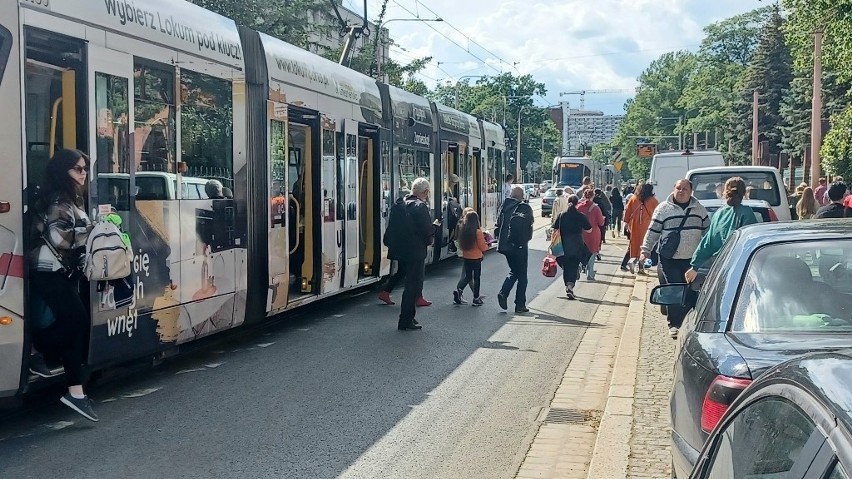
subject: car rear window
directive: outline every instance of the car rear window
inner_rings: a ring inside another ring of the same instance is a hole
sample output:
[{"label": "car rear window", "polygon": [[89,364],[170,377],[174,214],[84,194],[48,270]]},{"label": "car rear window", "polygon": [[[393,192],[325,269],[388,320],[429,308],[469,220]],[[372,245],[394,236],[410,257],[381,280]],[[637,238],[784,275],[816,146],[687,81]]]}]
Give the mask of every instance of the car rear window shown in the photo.
[{"label": "car rear window", "polygon": [[[771,220],[768,209],[764,208],[758,208],[752,207],[753,212],[756,219],[758,223],[765,222],[770,222]],[[720,208],[718,207],[707,207],[706,210],[711,218],[714,213]]]},{"label": "car rear window", "polygon": [[690,179],[693,184],[694,196],[698,199],[722,199],[721,192],[726,181],[732,177],[739,177],[743,179],[747,188],[747,199],[766,201],[770,206],[781,206],[781,191],[774,174],[769,172],[750,172],[740,171],[728,173],[718,172],[699,173],[691,175]]},{"label": "car rear window", "polygon": [[742,332],[852,332],[852,240],[827,239],[818,241],[788,243],[766,246],[757,251],[749,262],[737,299],[732,330]]}]

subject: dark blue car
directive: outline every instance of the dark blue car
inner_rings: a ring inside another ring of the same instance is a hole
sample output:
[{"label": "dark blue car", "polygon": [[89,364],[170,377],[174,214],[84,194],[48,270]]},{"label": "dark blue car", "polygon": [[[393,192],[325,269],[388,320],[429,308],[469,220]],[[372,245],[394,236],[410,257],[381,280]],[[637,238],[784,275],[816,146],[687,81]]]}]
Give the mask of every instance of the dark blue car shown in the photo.
[{"label": "dark blue car", "polygon": [[769,370],[745,390],[721,421],[708,440],[690,477],[696,479],[775,478],[802,479],[849,479],[852,465],[852,393],[849,386],[852,382],[852,350],[832,353],[812,353],[781,364]]},{"label": "dark blue car", "polygon": [[697,295],[685,285],[669,285],[656,288],[652,293],[652,303],[663,305],[684,304],[693,307],[681,329],[676,353],[670,407],[672,426],[673,476],[683,478],[688,476],[708,435],[742,390],[769,368],[793,357],[812,351],[825,351],[852,347],[852,220],[819,220],[760,224],[739,229],[718,254]]}]

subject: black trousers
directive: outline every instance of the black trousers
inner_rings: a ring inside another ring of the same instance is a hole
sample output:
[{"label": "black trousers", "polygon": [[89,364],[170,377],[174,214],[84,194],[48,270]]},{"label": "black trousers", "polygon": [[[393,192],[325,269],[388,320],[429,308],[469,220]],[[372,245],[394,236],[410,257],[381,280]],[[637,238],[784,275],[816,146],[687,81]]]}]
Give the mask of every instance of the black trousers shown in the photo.
[{"label": "black trousers", "polygon": [[563,281],[566,286],[570,283],[576,283],[579,278],[579,272],[580,258],[576,256],[570,256],[564,255],[557,258],[557,262],[563,270]]},{"label": "black trousers", "polygon": [[472,290],[474,299],[480,297],[480,283],[482,259],[469,259],[465,258],[462,270],[462,275],[456,289],[463,290],[470,284]]},{"label": "black trousers", "polygon": [[610,224],[615,231],[621,232],[622,228],[623,211],[619,212],[614,212]]},{"label": "black trousers", "polygon": [[510,270],[501,288],[500,293],[504,296],[508,296],[516,282],[517,284],[515,303],[516,307],[525,307],[526,303],[526,291],[528,283],[528,277],[527,273],[528,265],[528,251],[526,247],[522,249],[514,249],[505,253],[506,259]]},{"label": "black trousers", "polygon": [[415,318],[416,308],[416,301],[422,294],[425,272],[425,265],[423,260],[417,261],[412,260],[402,263],[406,265],[405,274],[405,283],[398,325],[401,327],[410,326]]},{"label": "black trousers", "polygon": [[33,271],[30,277],[32,292],[44,300],[55,317],[54,323],[43,329],[33,329],[33,341],[36,349],[49,359],[60,360],[63,365],[68,385],[82,385],[85,381],[84,368],[88,344],[90,325],[89,313],[80,295],[81,282],[77,279],[71,279],[61,272],[45,272]]},{"label": "black trousers", "polygon": [[[685,283],[685,274],[690,268],[690,259],[670,259],[661,257],[658,269],[658,275],[661,285],[680,283]],[[669,327],[680,328],[684,319],[691,308],[681,306],[667,306],[667,318]]]},{"label": "black trousers", "polygon": [[388,277],[382,289],[384,292],[390,293],[405,279],[406,275],[406,265],[405,261],[401,260],[397,260],[397,271],[392,275]]}]

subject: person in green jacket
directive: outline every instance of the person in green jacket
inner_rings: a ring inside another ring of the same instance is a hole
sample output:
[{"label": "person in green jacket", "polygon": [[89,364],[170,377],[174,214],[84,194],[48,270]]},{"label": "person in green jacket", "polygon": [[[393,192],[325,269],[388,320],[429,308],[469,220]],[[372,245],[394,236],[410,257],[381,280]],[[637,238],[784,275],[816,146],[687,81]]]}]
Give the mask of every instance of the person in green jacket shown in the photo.
[{"label": "person in green jacket", "polygon": [[716,255],[734,231],[743,226],[757,223],[754,212],[750,207],[741,205],[746,193],[746,183],[739,177],[732,177],[726,181],[723,195],[726,201],[726,205],[715,212],[712,217],[710,225],[694,254],[690,263],[691,267],[684,276],[688,283],[692,283],[697,276],[697,270],[709,260]]}]

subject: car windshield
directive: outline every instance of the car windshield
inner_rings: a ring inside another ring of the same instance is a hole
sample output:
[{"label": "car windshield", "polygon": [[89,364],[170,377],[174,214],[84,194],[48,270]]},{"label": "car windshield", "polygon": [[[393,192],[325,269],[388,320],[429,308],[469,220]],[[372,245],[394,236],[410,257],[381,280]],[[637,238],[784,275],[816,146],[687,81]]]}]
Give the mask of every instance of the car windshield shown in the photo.
[{"label": "car windshield", "polygon": [[694,186],[694,196],[698,199],[722,199],[722,191],[725,183],[729,178],[737,176],[744,180],[747,190],[747,199],[767,201],[771,206],[779,206],[781,202],[780,185],[778,185],[774,174],[770,172],[758,171],[751,172],[745,171],[736,171],[732,172],[710,172],[693,174],[690,178]]},{"label": "car windshield", "polygon": [[790,243],[766,246],[757,251],[749,262],[736,304],[732,330],[742,332],[852,332],[852,240],[827,239],[818,241]]}]

